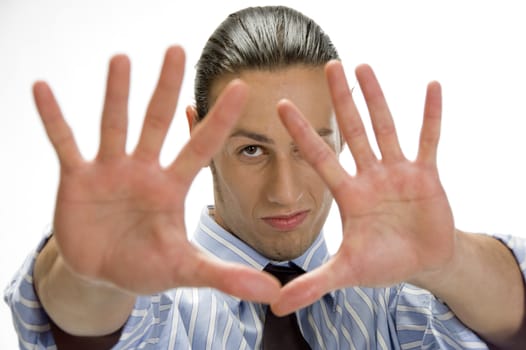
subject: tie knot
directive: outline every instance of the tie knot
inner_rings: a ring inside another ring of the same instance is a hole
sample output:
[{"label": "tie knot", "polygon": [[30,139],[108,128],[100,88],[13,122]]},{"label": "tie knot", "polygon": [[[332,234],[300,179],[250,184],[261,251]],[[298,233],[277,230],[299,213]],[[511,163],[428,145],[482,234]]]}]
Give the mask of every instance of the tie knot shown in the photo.
[{"label": "tie knot", "polygon": [[305,272],[304,270],[296,266],[285,266],[275,265],[270,263],[264,267],[264,271],[265,271],[273,275],[284,285]]}]

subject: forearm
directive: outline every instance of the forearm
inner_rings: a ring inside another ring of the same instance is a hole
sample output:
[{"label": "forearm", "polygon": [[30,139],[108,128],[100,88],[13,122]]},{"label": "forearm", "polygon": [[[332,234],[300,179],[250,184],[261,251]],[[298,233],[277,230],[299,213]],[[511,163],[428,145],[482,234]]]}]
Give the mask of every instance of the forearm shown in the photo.
[{"label": "forearm", "polygon": [[439,273],[429,275],[417,282],[421,286],[429,290],[444,301],[453,311],[460,320],[486,340],[503,349],[525,348],[526,340],[524,336],[525,304],[525,294],[523,277],[519,267],[510,250],[503,244],[494,238],[482,235],[469,234],[458,232],[454,257],[448,266]]},{"label": "forearm", "polygon": [[113,333],[122,327],[132,311],[135,301],[135,296],[123,292],[114,288],[104,285],[92,283],[73,273],[65,264],[52,237],[37,258],[34,270],[34,285],[42,305],[55,324],[67,333],[78,336],[99,336]]}]

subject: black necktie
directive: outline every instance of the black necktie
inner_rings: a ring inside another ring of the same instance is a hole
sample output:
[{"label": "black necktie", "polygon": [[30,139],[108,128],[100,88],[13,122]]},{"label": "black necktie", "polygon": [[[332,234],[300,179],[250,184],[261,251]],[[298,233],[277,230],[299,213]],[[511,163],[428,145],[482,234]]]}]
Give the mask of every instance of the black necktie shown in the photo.
[{"label": "black necktie", "polygon": [[[266,313],[263,335],[263,350],[278,350],[282,349],[291,350],[309,350],[310,348],[308,344],[303,337],[299,328],[298,322],[295,312],[283,317],[279,317],[274,314],[269,306]],[[283,285],[305,272],[298,267],[288,267],[269,264],[263,270],[278,278]]]}]

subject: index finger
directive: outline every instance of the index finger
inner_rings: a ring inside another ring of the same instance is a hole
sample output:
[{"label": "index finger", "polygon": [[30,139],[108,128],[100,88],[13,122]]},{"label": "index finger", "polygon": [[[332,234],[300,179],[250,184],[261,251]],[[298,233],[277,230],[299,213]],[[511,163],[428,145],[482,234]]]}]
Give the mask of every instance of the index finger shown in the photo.
[{"label": "index finger", "polygon": [[302,115],[300,111],[290,101],[284,100],[278,104],[278,112],[283,123],[299,148],[304,158],[316,171],[320,175],[331,191],[334,197],[338,203],[343,203],[344,193],[340,190],[343,183],[347,181],[350,177],[341,165],[334,150],[330,148],[326,142],[324,142],[311,125]]},{"label": "index finger", "polygon": [[[209,256],[202,252],[195,250],[186,260],[183,264],[188,263],[187,267],[180,283],[185,286],[202,287],[209,287],[217,289],[223,292],[245,300],[268,303],[276,301],[279,295],[280,284],[275,277],[267,273],[254,268],[235,263],[223,261]],[[173,270],[181,270],[181,266],[175,266]]]},{"label": "index finger", "polygon": [[278,300],[271,305],[273,312],[277,315],[285,315],[312,304],[321,298],[330,291],[343,287],[337,274],[337,270],[341,270],[336,263],[335,258],[331,258],[327,263],[312,271],[298,277],[284,286],[281,290]]},{"label": "index finger", "polygon": [[183,148],[174,162],[168,167],[168,171],[177,179],[184,188],[188,188],[200,169],[208,165],[211,159],[220,149],[224,143],[229,133],[239,118],[246,103],[248,91],[247,85],[239,80],[235,80],[228,84],[219,98],[205,118],[195,127],[190,140]]}]

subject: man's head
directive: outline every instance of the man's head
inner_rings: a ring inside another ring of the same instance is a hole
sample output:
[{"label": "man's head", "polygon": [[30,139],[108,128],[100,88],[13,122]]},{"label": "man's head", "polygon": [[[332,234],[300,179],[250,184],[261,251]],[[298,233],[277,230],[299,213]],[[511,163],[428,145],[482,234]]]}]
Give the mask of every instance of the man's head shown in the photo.
[{"label": "man's head", "polygon": [[229,81],[240,77],[250,88],[247,106],[224,147],[213,159],[211,166],[214,181],[215,207],[214,218],[220,225],[269,258],[276,260],[288,260],[301,255],[315,240],[327,217],[333,198],[321,179],[301,156],[292,139],[278,118],[276,105],[280,99],[287,98],[297,105],[322,137],[337,153],[341,148],[340,137],[332,110],[330,97],[324,74],[324,64],[333,59],[337,59],[338,55],[330,40],[315,22],[294,10],[284,7],[247,8],[229,16],[210,37],[198,62],[195,84],[196,109],[190,110],[193,114],[190,119],[201,120]]},{"label": "man's head", "polygon": [[320,67],[332,59],[339,59],[338,54],[330,39],[314,21],[294,9],[282,6],[268,6],[247,8],[232,14],[225,19],[210,37],[202,51],[201,56],[196,66],[196,73],[194,89],[198,119],[204,118],[211,105],[210,96],[211,86],[218,78],[228,74],[234,74],[244,70],[257,70],[274,71],[281,68],[297,65]]}]

